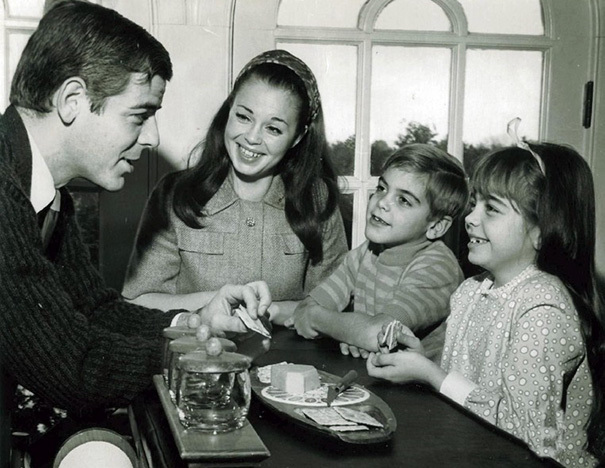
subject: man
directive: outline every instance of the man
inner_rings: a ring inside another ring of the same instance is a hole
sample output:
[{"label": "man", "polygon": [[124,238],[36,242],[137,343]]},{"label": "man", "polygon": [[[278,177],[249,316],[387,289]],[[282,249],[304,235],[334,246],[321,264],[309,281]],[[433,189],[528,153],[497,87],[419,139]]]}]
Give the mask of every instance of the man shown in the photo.
[{"label": "man", "polygon": [[[89,417],[102,408],[124,405],[150,385],[152,375],[161,372],[161,332],[167,325],[188,323],[191,313],[153,311],[126,302],[114,291],[107,289],[91,262],[75,221],[73,201],[64,185],[79,176],[111,191],[122,189],[125,174],[133,172],[132,162],[140,157],[141,149],[158,146],[159,140],[155,115],[161,106],[166,84],[173,74],[168,51],[142,28],[109,9],[78,0],[69,0],[57,4],[45,15],[26,46],[13,78],[9,107],[0,121],[0,350],[0,359],[5,378],[13,384],[1,387],[9,400],[16,382],[74,417]],[[271,301],[266,285],[260,282],[242,286],[225,286],[197,315],[217,331],[245,332],[243,324],[230,312],[241,301],[253,317],[265,312]],[[5,422],[1,435],[11,434]],[[2,451],[0,465],[6,460],[6,451]]]}]

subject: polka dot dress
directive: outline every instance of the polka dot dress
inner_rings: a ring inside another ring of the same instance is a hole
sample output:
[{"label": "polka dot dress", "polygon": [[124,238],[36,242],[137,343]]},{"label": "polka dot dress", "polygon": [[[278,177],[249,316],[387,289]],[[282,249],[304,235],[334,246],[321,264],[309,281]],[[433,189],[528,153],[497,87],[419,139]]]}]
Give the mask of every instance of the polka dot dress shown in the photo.
[{"label": "polka dot dress", "polygon": [[442,358],[442,367],[446,372],[457,371],[479,386],[466,397],[465,406],[473,412],[524,441],[540,456],[553,458],[565,466],[574,467],[596,466],[596,461],[583,447],[586,441],[585,424],[590,414],[592,402],[592,384],[578,317],[569,293],[557,278],[531,266],[501,288],[493,288],[492,280],[484,274],[465,281],[451,297],[451,314],[448,319],[446,338]]}]

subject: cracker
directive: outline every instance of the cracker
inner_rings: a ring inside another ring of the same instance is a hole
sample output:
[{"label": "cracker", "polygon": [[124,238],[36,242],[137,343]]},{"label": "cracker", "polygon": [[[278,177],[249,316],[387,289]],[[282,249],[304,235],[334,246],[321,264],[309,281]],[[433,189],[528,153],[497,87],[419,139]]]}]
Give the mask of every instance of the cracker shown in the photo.
[{"label": "cracker", "polygon": [[382,428],[384,425],[372,416],[362,411],[356,410],[349,408],[339,407],[335,407],[334,410],[341,416],[348,421],[360,424],[364,424],[369,426]]},{"label": "cracker", "polygon": [[339,415],[333,408],[329,407],[327,408],[307,408],[300,410],[304,415],[322,426],[350,426],[357,425],[356,423],[348,420]]},{"label": "cracker", "polygon": [[341,432],[346,432],[359,431],[368,430],[370,429],[366,426],[362,425],[347,425],[343,426],[330,426],[330,429],[334,431]]}]

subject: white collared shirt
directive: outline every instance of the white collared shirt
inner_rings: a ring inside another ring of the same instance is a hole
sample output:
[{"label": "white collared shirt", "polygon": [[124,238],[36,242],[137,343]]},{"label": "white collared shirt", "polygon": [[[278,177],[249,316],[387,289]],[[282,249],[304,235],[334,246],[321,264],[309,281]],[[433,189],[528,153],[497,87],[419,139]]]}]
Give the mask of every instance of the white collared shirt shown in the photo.
[{"label": "white collared shirt", "polygon": [[32,174],[31,183],[30,200],[36,212],[39,213],[55,199],[56,191],[54,184],[54,180],[49,169],[29,131],[27,131],[29,141],[32,153]]}]

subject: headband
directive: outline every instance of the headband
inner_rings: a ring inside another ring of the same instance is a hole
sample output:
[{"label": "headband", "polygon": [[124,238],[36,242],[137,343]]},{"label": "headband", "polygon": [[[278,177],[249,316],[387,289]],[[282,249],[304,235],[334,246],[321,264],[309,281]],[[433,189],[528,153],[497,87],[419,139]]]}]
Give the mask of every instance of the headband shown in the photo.
[{"label": "headband", "polygon": [[539,168],[543,175],[545,175],[545,171],[544,164],[542,159],[537,153],[533,151],[527,143],[519,138],[518,133],[518,128],[521,121],[520,117],[516,117],[508,123],[507,128],[507,132],[509,136],[513,141],[517,147],[525,150],[531,153],[534,158],[538,164]]},{"label": "headband", "polygon": [[321,104],[320,96],[316,80],[312,72],[304,62],[290,53],[284,50],[277,49],[264,52],[250,60],[239,73],[236,82],[246,73],[253,68],[265,63],[271,63],[281,65],[286,67],[292,71],[300,78],[304,85],[309,103],[310,115],[309,120],[309,124],[316,118]]}]

